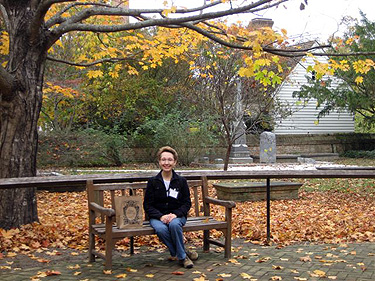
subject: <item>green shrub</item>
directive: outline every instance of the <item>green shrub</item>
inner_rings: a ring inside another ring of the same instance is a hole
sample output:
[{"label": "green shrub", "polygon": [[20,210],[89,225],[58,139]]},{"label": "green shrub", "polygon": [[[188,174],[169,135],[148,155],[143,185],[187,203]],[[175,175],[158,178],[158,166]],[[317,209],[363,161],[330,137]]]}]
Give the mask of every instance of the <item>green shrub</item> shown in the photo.
[{"label": "green shrub", "polygon": [[53,131],[40,134],[39,139],[38,157],[37,162],[38,167],[83,167],[106,166],[120,166],[125,160],[123,149],[126,147],[126,140],[124,136],[113,134],[107,134],[100,131],[89,129],[80,131],[67,133]]},{"label": "green shrub", "polygon": [[341,156],[351,158],[375,158],[375,150],[370,151],[358,150],[352,150],[344,152]]},{"label": "green shrub", "polygon": [[217,139],[211,129],[211,124],[213,124],[209,118],[203,118],[205,121],[189,119],[180,112],[176,110],[171,112],[156,120],[148,120],[131,135],[133,146],[147,148],[150,156],[150,162],[155,162],[155,153],[157,149],[163,146],[168,145],[176,149],[179,155],[179,163],[183,165],[187,166],[198,157],[204,155],[207,148],[217,143]]}]

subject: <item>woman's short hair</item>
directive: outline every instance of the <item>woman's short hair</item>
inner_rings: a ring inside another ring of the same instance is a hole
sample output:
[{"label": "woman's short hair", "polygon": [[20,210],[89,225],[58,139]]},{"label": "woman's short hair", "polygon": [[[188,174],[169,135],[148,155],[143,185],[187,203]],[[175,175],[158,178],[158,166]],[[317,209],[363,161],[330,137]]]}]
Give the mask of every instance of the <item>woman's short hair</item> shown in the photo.
[{"label": "woman's short hair", "polygon": [[158,160],[160,160],[161,156],[161,155],[163,152],[167,152],[171,153],[176,161],[178,160],[178,155],[176,151],[176,150],[169,146],[164,146],[162,147],[158,150],[157,155]]}]

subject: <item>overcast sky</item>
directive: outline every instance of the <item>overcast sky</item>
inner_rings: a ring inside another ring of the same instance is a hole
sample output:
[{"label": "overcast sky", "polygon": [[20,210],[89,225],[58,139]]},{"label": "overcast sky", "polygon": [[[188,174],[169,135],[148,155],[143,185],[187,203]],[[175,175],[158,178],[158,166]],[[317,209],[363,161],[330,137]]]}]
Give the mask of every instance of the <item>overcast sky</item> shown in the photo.
[{"label": "overcast sky", "polygon": [[[304,38],[313,39],[320,39],[320,41],[324,41],[332,34],[338,30],[339,23],[344,16],[351,16],[355,18],[360,18],[359,14],[359,10],[363,11],[371,21],[375,21],[375,0],[308,0],[308,4],[304,10],[300,10],[300,3],[305,0],[292,0],[278,7],[263,11],[256,15],[244,15],[232,17],[233,22],[240,20],[246,23],[253,18],[258,17],[262,17],[271,18],[274,22],[274,29],[277,30],[284,28],[288,31],[288,37],[298,39],[299,35],[304,34]],[[164,0],[130,0],[130,7],[133,8],[162,8]],[[180,6],[190,7],[197,6],[203,3],[203,0],[170,0],[167,2]]]}]

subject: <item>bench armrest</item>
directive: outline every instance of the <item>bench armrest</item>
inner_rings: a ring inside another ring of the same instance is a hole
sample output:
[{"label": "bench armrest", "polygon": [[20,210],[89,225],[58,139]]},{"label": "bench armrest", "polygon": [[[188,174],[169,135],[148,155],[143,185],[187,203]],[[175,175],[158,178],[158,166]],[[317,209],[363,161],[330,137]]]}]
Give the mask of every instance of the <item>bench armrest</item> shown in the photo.
[{"label": "bench armrest", "polygon": [[211,203],[217,205],[223,206],[227,208],[234,208],[236,205],[236,203],[232,201],[230,201],[222,200],[210,197],[205,197],[205,201],[208,203]]},{"label": "bench armrest", "polygon": [[111,217],[115,215],[115,210],[111,208],[107,208],[103,207],[98,204],[94,202],[90,202],[90,209],[92,209],[93,210],[109,217]]}]

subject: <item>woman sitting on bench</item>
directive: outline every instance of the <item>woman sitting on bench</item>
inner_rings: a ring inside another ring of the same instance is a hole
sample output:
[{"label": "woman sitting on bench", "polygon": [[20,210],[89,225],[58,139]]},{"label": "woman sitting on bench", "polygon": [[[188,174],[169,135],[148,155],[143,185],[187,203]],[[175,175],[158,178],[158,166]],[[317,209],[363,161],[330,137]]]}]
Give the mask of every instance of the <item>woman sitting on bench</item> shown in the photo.
[{"label": "woman sitting on bench", "polygon": [[178,155],[174,149],[168,146],[159,149],[157,154],[159,165],[161,170],[156,176],[151,178],[148,182],[144,200],[144,209],[148,216],[150,221],[150,225],[154,228],[156,233],[159,238],[168,248],[171,255],[170,260],[179,260],[180,264],[187,268],[192,268],[193,264],[192,260],[198,259],[198,254],[194,251],[185,251],[183,232],[182,228],[185,224],[187,220],[187,215],[191,206],[190,193],[186,179],[180,176],[173,170],[177,163]]}]

